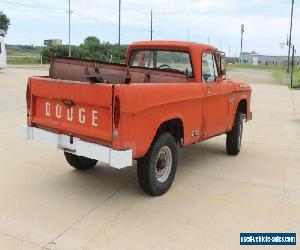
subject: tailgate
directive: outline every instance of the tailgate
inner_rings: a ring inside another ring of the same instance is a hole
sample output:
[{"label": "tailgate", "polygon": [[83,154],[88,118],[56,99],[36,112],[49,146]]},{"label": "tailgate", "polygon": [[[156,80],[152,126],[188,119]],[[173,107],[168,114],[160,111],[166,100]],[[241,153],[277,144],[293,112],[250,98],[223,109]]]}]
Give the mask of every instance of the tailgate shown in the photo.
[{"label": "tailgate", "polygon": [[98,140],[102,140],[112,142],[112,109],[113,85],[83,83],[83,82],[68,81],[37,77],[32,77],[30,80],[30,86],[31,102],[30,100],[31,122],[40,127],[44,127],[55,130],[59,133],[79,137],[86,137]]}]

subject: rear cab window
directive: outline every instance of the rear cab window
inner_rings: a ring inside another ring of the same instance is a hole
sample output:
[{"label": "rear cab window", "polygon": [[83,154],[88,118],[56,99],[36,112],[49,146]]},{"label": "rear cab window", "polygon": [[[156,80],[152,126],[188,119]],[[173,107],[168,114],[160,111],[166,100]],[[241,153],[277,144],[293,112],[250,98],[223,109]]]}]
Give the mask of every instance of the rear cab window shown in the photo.
[{"label": "rear cab window", "polygon": [[191,58],[189,52],[181,51],[157,50],[150,50],[144,49],[142,50],[134,50],[131,52],[129,65],[135,67],[143,67],[153,69],[158,69],[166,71],[181,73],[186,75],[186,74],[190,77],[194,77],[194,73],[193,71]]}]

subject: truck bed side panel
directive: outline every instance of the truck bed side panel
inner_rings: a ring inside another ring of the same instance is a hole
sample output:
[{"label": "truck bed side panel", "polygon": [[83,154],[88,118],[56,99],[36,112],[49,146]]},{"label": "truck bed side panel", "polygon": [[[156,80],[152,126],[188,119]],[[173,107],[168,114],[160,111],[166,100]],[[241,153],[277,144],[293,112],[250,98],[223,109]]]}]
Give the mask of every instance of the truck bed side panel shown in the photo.
[{"label": "truck bed side panel", "polygon": [[[122,106],[123,106],[120,124],[120,136],[119,141],[116,145],[120,145],[124,147],[133,149],[134,158],[138,158],[145,155],[149,148],[158,129],[162,123],[169,120],[178,118],[182,121],[184,129],[184,144],[187,145],[199,141],[201,137],[202,129],[202,109],[204,94],[200,83],[188,83],[166,84],[162,83],[160,84],[141,84],[119,85],[115,87],[115,93],[119,93],[123,101]],[[200,133],[196,136],[192,136],[192,132],[197,130]]]},{"label": "truck bed side panel", "polygon": [[96,61],[79,59],[71,58],[53,58],[50,68],[50,78],[55,79],[88,82],[93,82],[97,83],[101,79],[106,82],[113,84],[118,84],[127,82],[134,83],[141,83],[145,82],[154,83],[166,82],[171,83],[179,83],[188,81],[185,75],[181,73],[175,72],[166,71],[157,69],[152,69],[136,67],[129,67],[125,65],[121,64],[116,64],[100,62]]}]

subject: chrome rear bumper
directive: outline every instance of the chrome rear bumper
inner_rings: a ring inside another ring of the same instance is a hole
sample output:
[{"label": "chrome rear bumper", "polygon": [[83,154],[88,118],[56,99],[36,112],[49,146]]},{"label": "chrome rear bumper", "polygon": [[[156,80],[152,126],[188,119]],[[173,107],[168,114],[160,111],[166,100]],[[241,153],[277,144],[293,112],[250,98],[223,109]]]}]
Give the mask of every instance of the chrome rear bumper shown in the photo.
[{"label": "chrome rear bumper", "polygon": [[29,140],[37,140],[64,151],[70,152],[74,154],[79,156],[83,156],[88,158],[97,160],[101,162],[106,163],[115,168],[120,169],[124,168],[128,166],[132,166],[132,150],[120,151],[115,150],[111,148],[88,142],[82,140],[74,137],[72,143],[70,141],[70,136],[62,134],[58,134],[54,133],[41,129],[27,126],[22,126],[22,133],[24,137]]}]

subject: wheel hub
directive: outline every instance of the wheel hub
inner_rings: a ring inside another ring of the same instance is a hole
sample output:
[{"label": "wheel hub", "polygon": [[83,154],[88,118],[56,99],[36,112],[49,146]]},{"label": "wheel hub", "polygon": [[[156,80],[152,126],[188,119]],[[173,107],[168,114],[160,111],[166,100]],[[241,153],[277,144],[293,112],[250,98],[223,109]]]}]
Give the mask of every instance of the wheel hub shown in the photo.
[{"label": "wheel hub", "polygon": [[156,163],[156,177],[159,182],[165,182],[168,178],[171,171],[172,161],[172,156],[171,151],[169,147],[165,146],[166,147],[161,148],[157,156]]}]

